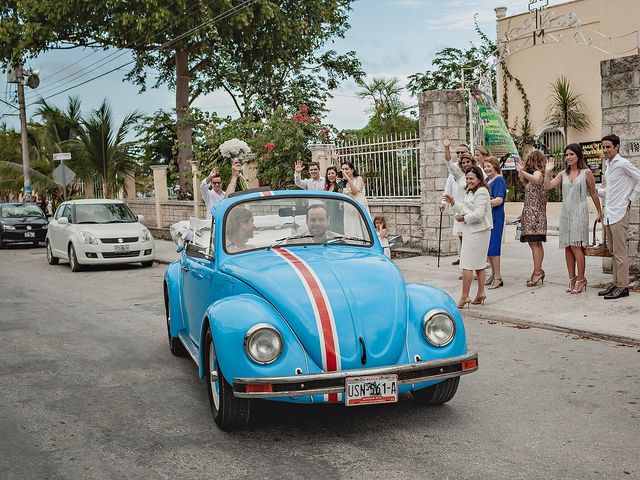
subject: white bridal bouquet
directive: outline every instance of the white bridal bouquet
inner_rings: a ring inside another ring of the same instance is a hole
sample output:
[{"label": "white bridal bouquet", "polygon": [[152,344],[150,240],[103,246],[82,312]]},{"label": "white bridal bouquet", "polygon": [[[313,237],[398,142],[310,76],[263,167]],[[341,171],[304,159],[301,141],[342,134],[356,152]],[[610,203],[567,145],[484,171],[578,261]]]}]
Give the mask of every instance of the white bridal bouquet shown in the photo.
[{"label": "white bridal bouquet", "polygon": [[[247,143],[241,140],[235,138],[226,141],[221,144],[219,148],[220,153],[223,157],[231,159],[232,166],[235,160],[242,162],[245,156],[251,153],[251,149]],[[240,173],[237,186],[238,190],[247,190],[247,183],[242,174],[242,169]]]},{"label": "white bridal bouquet", "polygon": [[222,156],[226,158],[237,159],[242,160],[243,157],[251,152],[251,150],[247,143],[241,140],[234,138],[224,142],[220,145],[219,150]]}]

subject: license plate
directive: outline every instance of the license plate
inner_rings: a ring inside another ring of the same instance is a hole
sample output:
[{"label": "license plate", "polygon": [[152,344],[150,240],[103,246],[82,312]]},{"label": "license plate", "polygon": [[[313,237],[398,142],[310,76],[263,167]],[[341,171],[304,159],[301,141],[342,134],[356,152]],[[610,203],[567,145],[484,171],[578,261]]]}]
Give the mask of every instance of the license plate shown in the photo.
[{"label": "license plate", "polygon": [[25,238],[35,238],[35,232],[25,232],[24,234]]},{"label": "license plate", "polygon": [[129,249],[129,245],[115,245],[114,248],[114,252],[117,253],[124,253],[129,252],[130,248]]},{"label": "license plate", "polygon": [[361,377],[350,377],[345,380],[345,402],[346,406],[354,406],[383,403],[391,403],[398,402],[397,375],[394,374],[390,375],[365,376]]}]

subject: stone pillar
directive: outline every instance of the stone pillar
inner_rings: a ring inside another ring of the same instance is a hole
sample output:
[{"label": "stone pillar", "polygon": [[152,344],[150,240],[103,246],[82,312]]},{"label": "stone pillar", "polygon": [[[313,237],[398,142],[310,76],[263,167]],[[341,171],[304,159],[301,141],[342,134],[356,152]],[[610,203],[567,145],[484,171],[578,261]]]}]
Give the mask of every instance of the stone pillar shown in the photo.
[{"label": "stone pillar", "polygon": [[312,156],[312,161],[317,162],[320,168],[321,176],[324,177],[326,170],[329,166],[334,165],[335,148],[335,144],[312,144],[310,148]]},{"label": "stone pillar", "polygon": [[[440,231],[440,213],[438,207],[440,203],[448,174],[444,157],[444,147],[441,139],[446,134],[452,138],[452,152],[458,143],[466,143],[467,130],[465,93],[457,90],[435,90],[419,93],[420,170],[421,192],[421,223],[423,231],[422,249],[423,253],[437,254]],[[443,256],[456,254],[458,250],[458,239],[451,234],[453,218],[451,208],[443,213],[440,251]]]},{"label": "stone pillar", "polygon": [[164,228],[161,202],[168,200],[167,191],[167,180],[166,175],[167,165],[153,165],[151,167],[153,171],[154,189],[155,201],[156,223],[156,228]]},{"label": "stone pillar", "polygon": [[199,211],[201,196],[199,174],[199,169],[198,162],[191,160],[190,162],[192,174],[193,188],[193,199],[194,217],[200,218]]},{"label": "stone pillar", "polygon": [[124,180],[124,197],[127,199],[136,199],[136,192],[135,175],[132,173],[126,173]]},{"label": "stone pillar", "polygon": [[[602,135],[615,134],[619,136],[621,140],[620,154],[632,162],[636,167],[640,168],[640,56],[636,55],[601,61],[602,109]],[[629,230],[629,243],[630,269],[632,273],[640,274],[640,214],[639,201],[631,206]],[[611,271],[611,259],[603,259],[603,267],[604,271]]]}]

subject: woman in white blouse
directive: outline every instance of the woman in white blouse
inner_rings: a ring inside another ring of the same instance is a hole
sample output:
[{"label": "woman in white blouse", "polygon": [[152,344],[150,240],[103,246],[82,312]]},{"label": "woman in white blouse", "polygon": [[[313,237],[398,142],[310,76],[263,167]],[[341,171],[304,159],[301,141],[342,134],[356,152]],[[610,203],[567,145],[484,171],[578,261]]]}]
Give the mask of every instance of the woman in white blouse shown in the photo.
[{"label": "woman in white blouse", "polygon": [[[460,265],[463,270],[462,282],[463,280],[462,293],[458,306],[462,308],[468,304],[484,304],[485,296],[485,277],[486,255],[490,239],[491,230],[493,226],[489,190],[484,181],[484,173],[479,166],[475,165],[466,174],[467,192],[462,203],[458,202],[450,195],[445,196],[445,200],[451,205],[456,213],[455,220],[462,224],[463,240],[460,255]],[[476,297],[473,301],[469,296],[473,275],[475,270],[478,280],[478,288]]]}]

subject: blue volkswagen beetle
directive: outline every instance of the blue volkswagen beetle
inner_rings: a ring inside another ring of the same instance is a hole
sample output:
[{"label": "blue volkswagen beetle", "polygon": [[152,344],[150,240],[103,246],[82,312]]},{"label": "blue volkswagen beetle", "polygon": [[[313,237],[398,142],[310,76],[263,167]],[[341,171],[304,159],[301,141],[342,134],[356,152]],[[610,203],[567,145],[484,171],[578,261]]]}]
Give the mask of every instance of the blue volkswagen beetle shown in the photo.
[{"label": "blue volkswagen beetle", "polygon": [[468,353],[463,321],[454,301],[443,291],[426,285],[406,284],[398,268],[385,255],[370,218],[360,204],[341,194],[322,191],[243,191],[217,204],[210,227],[196,230],[182,248],[180,257],[167,268],[164,278],[164,297],[170,350],[174,355],[191,357],[198,367],[200,377],[206,380],[211,409],[216,424],[223,430],[241,429],[249,420],[251,402],[263,399],[284,402],[312,404],[340,402],[347,406],[397,402],[399,394],[410,391],[415,399],[428,404],[442,404],[452,399],[457,390],[460,376],[478,370],[477,353]]}]

